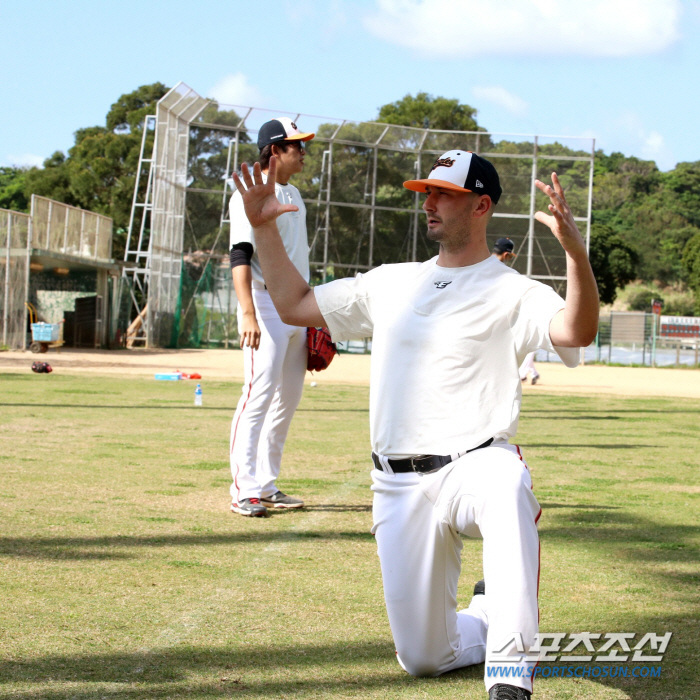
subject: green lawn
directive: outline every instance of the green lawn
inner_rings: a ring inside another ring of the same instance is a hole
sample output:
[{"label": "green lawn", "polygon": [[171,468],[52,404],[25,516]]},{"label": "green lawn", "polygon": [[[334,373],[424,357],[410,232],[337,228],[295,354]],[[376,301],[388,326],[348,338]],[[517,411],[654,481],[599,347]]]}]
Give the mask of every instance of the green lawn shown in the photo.
[{"label": "green lawn", "polygon": [[[252,520],[229,513],[228,432],[240,385],[203,381],[205,407],[194,409],[192,382],[0,373],[0,498],[1,514],[0,697],[58,700],[94,698],[436,698],[485,699],[481,666],[433,679],[411,679],[395,663],[371,527],[367,387],[320,387],[306,390],[288,442],[280,487],[307,500],[308,509]],[[700,401],[539,395],[526,395],[518,440],[531,467],[542,515],[541,629],[553,632],[674,632],[659,679],[547,679],[536,681],[537,698],[698,698],[698,678],[700,477],[698,471]],[[465,541],[461,602],[467,605],[474,581],[480,578],[480,541]]]}]

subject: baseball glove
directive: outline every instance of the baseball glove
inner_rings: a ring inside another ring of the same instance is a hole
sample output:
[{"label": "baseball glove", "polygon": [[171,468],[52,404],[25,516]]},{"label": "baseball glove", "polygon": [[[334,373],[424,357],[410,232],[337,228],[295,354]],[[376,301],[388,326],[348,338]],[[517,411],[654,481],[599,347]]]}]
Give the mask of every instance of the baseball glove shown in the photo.
[{"label": "baseball glove", "polygon": [[308,327],[307,330],[307,347],[308,351],[307,368],[310,371],[321,371],[328,367],[337,351],[336,344],[332,342],[330,333],[327,328]]}]

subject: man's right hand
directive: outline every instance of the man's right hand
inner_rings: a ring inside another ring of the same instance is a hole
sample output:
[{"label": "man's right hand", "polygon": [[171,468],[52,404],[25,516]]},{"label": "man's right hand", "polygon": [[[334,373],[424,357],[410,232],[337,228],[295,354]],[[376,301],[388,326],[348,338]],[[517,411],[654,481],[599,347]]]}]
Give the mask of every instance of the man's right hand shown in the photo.
[{"label": "man's right hand", "polygon": [[278,200],[275,192],[276,158],[272,156],[269,163],[267,182],[263,182],[261,168],[258,162],[254,163],[252,179],[247,163],[243,163],[241,167],[242,181],[235,172],[231,177],[242,197],[246,214],[251,226],[255,229],[274,223],[279,216],[285,213],[298,211],[298,206],[290,204],[283,204]]},{"label": "man's right hand", "polygon": [[255,350],[259,348],[261,332],[256,318],[255,313],[249,314],[246,313],[241,316],[239,331],[241,349],[247,346]]}]

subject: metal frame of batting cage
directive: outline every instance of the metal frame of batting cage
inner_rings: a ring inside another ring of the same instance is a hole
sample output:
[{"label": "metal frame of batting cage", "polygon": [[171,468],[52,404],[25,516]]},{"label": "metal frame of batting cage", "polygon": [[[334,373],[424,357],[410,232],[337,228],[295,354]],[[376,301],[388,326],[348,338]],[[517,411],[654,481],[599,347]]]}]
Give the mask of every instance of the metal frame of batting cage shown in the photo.
[{"label": "metal frame of batting cage", "polygon": [[[307,206],[313,280],[324,281],[335,276],[336,269],[351,275],[382,263],[422,260],[434,255],[420,226],[421,196],[401,189],[401,181],[427,175],[436,157],[453,148],[472,150],[495,162],[503,181],[504,193],[489,230],[489,244],[502,235],[514,239],[517,257],[511,264],[522,273],[562,290],[565,284],[565,255],[547,229],[540,232],[534,217],[536,210],[546,208],[546,200],[535,187],[535,179],[545,179],[553,169],[564,169],[562,180],[576,181],[573,207],[576,221],[584,225],[587,246],[590,240],[595,140],[588,138],[499,134],[487,132],[448,131],[368,122],[359,122],[217,103],[203,98],[181,82],[159,101],[156,117],[148,117],[145,124],[156,131],[152,154],[149,158],[145,128],[125,258],[134,264],[125,273],[131,280],[131,298],[144,319],[142,340],[149,346],[176,345],[173,323],[178,297],[177,281],[181,275],[187,195],[214,199],[221,204],[214,243],[207,252],[206,264],[215,266],[215,286],[210,290],[207,345],[211,339],[215,304],[219,304],[218,323],[224,324],[224,344],[229,345],[233,313],[231,276],[225,264],[228,253],[228,200],[233,191],[229,177],[245,159],[250,163],[256,157],[255,137],[261,124],[277,116],[290,116],[303,131],[316,131],[316,137],[308,145],[313,176],[294,178]],[[188,165],[191,129],[220,136],[228,144],[219,155],[226,158],[225,174],[217,183],[194,183]],[[348,249],[348,239],[353,236],[354,254],[337,253],[340,232]],[[194,295],[178,313],[186,317],[195,301]],[[357,221],[356,235],[347,220]],[[387,252],[387,234],[393,237]]]},{"label": "metal frame of batting cage", "polygon": [[26,349],[27,329],[27,312],[25,306],[29,293],[30,264],[32,243],[32,217],[28,214],[0,208],[0,344],[11,349]]}]

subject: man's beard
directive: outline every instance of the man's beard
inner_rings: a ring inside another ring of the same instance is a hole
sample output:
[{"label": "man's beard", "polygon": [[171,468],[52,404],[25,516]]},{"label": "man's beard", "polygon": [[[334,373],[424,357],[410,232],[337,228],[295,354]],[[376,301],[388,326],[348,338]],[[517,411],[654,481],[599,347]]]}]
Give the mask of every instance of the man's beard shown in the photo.
[{"label": "man's beard", "polygon": [[[426,229],[426,236],[430,242],[437,242],[441,244],[447,239],[447,248],[461,248],[468,244],[472,236],[472,232],[469,226],[462,223],[456,226],[453,219],[452,222],[447,224],[443,221],[440,222],[440,228],[437,230]],[[448,233],[448,227],[451,229]]]}]

